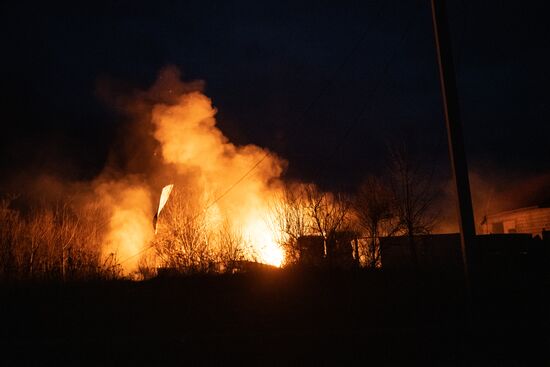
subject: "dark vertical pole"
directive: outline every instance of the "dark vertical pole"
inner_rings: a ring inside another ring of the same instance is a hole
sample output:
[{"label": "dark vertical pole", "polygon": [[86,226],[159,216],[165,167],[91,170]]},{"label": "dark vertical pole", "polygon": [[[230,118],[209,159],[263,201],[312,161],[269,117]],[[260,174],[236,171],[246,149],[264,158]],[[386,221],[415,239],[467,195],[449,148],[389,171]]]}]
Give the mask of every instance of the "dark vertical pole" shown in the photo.
[{"label": "dark vertical pole", "polygon": [[475,237],[475,230],[466,156],[464,146],[462,128],[460,120],[458,97],[455,77],[450,34],[446,11],[446,0],[431,0],[433,23],[443,102],[448,138],[449,152],[458,199],[458,209],[463,261],[467,284],[469,288],[469,276],[470,248]]}]

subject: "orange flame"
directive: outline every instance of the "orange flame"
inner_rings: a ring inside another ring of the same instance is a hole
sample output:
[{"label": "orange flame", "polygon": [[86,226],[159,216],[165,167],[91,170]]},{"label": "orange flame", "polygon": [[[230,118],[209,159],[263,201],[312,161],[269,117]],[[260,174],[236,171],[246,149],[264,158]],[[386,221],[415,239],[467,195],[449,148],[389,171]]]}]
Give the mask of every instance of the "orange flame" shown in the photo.
[{"label": "orange flame", "polygon": [[[213,227],[225,221],[240,232],[243,238],[253,249],[246,258],[279,267],[284,262],[284,253],[276,241],[276,237],[265,221],[269,208],[268,202],[280,189],[279,177],[283,171],[284,161],[266,150],[254,145],[238,146],[230,142],[216,125],[215,110],[210,99],[201,92],[191,91],[180,81],[178,72],[171,68],[162,72],[156,85],[152,87],[150,93],[162,95],[164,103],[158,103],[151,107],[150,121],[154,137],[159,144],[165,166],[170,168],[172,173],[166,176],[175,186],[193,190],[218,199],[208,207],[208,217],[214,214],[219,220],[211,220],[209,225]],[[100,185],[99,195],[112,207],[109,232],[105,238],[104,254],[115,252],[122,261],[126,272],[130,272],[137,264],[138,257],[126,263],[125,258],[130,258],[147,249],[153,236],[152,213],[152,189],[144,181],[141,185],[128,185],[121,181],[110,185]],[[158,175],[162,168],[155,167],[151,175]],[[166,85],[170,86],[170,94],[162,92]]]},{"label": "orange flame", "polygon": [[[188,176],[193,174],[194,182],[205,192],[214,193],[214,196],[228,192],[216,203],[217,211],[235,227],[240,229],[245,237],[253,245],[260,262],[278,266],[282,264],[284,255],[265,221],[270,198],[278,189],[277,181],[283,169],[283,162],[277,157],[254,145],[238,146],[231,143],[216,126],[214,116],[216,111],[212,106],[210,99],[200,92],[194,92],[181,95],[175,105],[158,104],[154,107],[152,120],[155,126],[154,136],[161,144],[163,160],[167,163],[175,164],[180,174]],[[241,178],[261,159],[261,164],[244,179]]]}]

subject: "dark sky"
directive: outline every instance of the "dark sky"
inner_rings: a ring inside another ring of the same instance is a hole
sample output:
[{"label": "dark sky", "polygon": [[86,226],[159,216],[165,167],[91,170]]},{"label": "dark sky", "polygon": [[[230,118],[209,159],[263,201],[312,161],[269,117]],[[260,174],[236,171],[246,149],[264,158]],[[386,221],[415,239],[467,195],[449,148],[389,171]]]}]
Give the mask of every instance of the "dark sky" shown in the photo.
[{"label": "dark sky", "polygon": [[[206,92],[219,110],[218,123],[225,134],[237,144],[253,143],[273,150],[289,161],[288,176],[336,186],[354,186],[366,173],[382,167],[384,145],[388,138],[405,132],[439,160],[443,171],[448,170],[446,143],[433,38],[429,1],[245,1],[241,2],[183,1],[114,1],[88,3],[18,2],[2,5],[0,30],[2,43],[1,70],[2,150],[1,172],[3,179],[21,171],[54,173],[74,178],[89,178],[100,172],[115,138],[120,118],[96,93],[98,80],[107,79],[118,80],[146,90],[162,67],[169,64],[179,66],[186,80],[201,79],[206,82]],[[548,90],[550,61],[548,7],[545,2],[493,1],[449,1],[449,13],[469,166],[514,174],[550,172],[550,100]]]}]

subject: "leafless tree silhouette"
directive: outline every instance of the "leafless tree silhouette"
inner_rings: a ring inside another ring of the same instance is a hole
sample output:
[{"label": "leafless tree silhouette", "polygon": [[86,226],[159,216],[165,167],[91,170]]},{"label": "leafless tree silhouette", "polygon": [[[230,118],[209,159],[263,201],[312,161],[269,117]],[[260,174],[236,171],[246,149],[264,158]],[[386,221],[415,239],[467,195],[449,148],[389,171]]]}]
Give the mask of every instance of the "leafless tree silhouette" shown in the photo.
[{"label": "leafless tree silhouette", "polygon": [[214,254],[216,261],[223,267],[216,270],[221,271],[228,271],[230,272],[235,269],[237,263],[246,259],[246,255],[252,253],[251,246],[247,246],[245,239],[240,231],[232,227],[228,221],[225,221],[220,227],[216,235],[217,249],[217,253]]},{"label": "leafless tree silhouette", "polygon": [[10,209],[10,200],[2,200],[0,207],[1,236],[0,273],[3,279],[37,279],[42,278],[66,280],[83,279],[111,276],[113,269],[108,265],[101,262],[100,248],[105,226],[101,213],[104,212],[95,202],[80,208],[71,206],[70,202],[54,205],[39,204],[23,217],[17,210]]},{"label": "leafless tree silhouette", "polygon": [[414,235],[427,234],[431,232],[436,222],[436,217],[431,211],[435,196],[433,181],[433,169],[427,160],[416,154],[404,140],[396,141],[388,144],[388,167],[390,188],[393,196],[393,205],[401,233],[408,236],[412,259],[414,264],[418,264],[418,258],[414,239]]},{"label": "leafless tree silhouette", "polygon": [[334,240],[338,231],[348,230],[350,227],[351,202],[348,197],[341,193],[331,193],[323,192],[313,185],[309,185],[305,187],[306,199],[306,207],[312,223],[314,232],[323,237],[325,245],[325,256],[328,250],[328,244]]},{"label": "leafless tree silhouette", "polygon": [[206,201],[194,193],[179,188],[173,190],[169,201],[164,209],[162,220],[159,220],[157,233],[154,244],[158,255],[163,266],[188,273],[203,272],[208,271],[208,261],[213,258],[213,251],[209,245],[213,239],[213,237],[207,222]]},{"label": "leafless tree silhouette", "polygon": [[9,208],[12,197],[0,200],[0,275],[2,279],[8,279],[16,277],[19,269],[17,256],[16,255],[21,244],[21,238],[23,231],[23,223],[18,212]]},{"label": "leafless tree silhouette", "polygon": [[307,197],[307,186],[299,184],[291,184],[285,186],[282,192],[272,200],[270,207],[271,211],[270,224],[274,233],[278,235],[278,241],[285,251],[285,260],[287,264],[294,264],[298,262],[299,258],[298,239],[303,236],[312,234],[313,227],[313,223],[308,206]]},{"label": "leafless tree silhouette", "polygon": [[158,230],[153,243],[161,266],[173,269],[182,273],[195,273],[231,271],[237,262],[254,257],[253,249],[243,236],[238,228],[233,228],[228,220],[212,214],[209,210],[207,197],[193,191],[175,187],[158,223]]},{"label": "leafless tree silhouette", "polygon": [[364,238],[364,246],[360,251],[363,258],[362,261],[367,267],[374,268],[380,266],[380,259],[379,238],[383,236],[390,236],[396,233],[399,229],[398,220],[394,214],[391,190],[380,176],[368,176],[361,185],[355,197],[353,208],[355,212],[357,225]]}]

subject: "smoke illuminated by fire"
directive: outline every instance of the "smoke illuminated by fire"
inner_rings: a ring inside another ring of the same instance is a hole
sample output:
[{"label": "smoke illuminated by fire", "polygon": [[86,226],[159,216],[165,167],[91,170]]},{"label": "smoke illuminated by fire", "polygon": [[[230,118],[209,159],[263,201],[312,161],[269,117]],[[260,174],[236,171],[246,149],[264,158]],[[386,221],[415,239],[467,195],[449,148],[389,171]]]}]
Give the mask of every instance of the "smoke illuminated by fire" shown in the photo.
[{"label": "smoke illuminated by fire", "polygon": [[103,252],[104,256],[116,256],[116,260],[121,260],[128,259],[124,264],[126,269],[133,268],[137,262],[136,256],[152,238],[153,234],[151,223],[151,196],[145,186],[139,185],[134,185],[125,180],[121,180],[110,182],[102,182],[96,187],[95,192],[101,199],[101,204],[103,207],[110,208],[110,216],[108,232],[104,240]]},{"label": "smoke illuminated by fire", "polygon": [[[109,234],[105,237],[104,254],[116,253],[126,271],[131,271],[137,262],[137,258],[127,262],[123,261],[147,249],[154,235],[152,222],[156,207],[152,197],[158,197],[158,189],[147,183],[168,179],[163,185],[174,184],[175,189],[179,187],[194,191],[211,198],[204,209],[211,218],[213,212],[220,220],[210,221],[210,226],[227,222],[241,233],[243,239],[253,248],[246,255],[247,259],[277,266],[282,265],[284,258],[283,251],[276,242],[277,237],[266,222],[269,201],[280,189],[280,178],[285,162],[266,150],[254,145],[237,146],[231,143],[216,126],[215,110],[210,99],[199,91],[189,91],[179,80],[179,73],[172,67],[162,72],[156,85],[152,89],[157,95],[165,93],[168,97],[150,106],[150,130],[158,143],[162,159],[161,167],[150,169],[149,177],[144,178],[141,184],[126,185],[124,181],[100,185],[96,191],[102,199],[110,204],[112,209]],[[167,85],[171,86],[169,91],[161,90]]]}]

